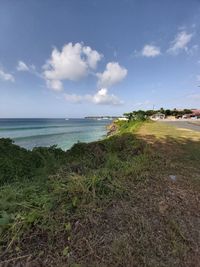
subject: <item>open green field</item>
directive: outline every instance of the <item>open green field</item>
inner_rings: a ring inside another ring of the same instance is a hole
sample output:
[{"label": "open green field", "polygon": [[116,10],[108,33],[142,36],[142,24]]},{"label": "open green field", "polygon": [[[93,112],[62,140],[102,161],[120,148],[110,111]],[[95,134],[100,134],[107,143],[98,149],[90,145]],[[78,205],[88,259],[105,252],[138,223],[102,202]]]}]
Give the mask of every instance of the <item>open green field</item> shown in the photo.
[{"label": "open green field", "polygon": [[55,148],[37,148],[31,152],[14,145],[8,140],[0,139],[0,266],[17,266],[18,262],[24,266],[103,266],[160,266],[198,266],[200,259],[200,166],[200,133],[153,122],[124,122],[119,124],[117,132],[104,140],[88,144],[78,143],[71,150],[64,152]]}]

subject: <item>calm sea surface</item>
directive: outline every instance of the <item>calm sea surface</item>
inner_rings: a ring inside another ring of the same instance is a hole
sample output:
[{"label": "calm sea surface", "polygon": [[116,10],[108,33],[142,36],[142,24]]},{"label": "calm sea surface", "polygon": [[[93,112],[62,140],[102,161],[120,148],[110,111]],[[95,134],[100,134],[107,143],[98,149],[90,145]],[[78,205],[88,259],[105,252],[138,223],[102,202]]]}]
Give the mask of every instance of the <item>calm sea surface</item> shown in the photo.
[{"label": "calm sea surface", "polygon": [[56,145],[64,150],[69,149],[73,144],[79,142],[89,142],[98,140],[104,137],[106,133],[106,126],[112,121],[106,120],[77,119],[16,119],[0,119],[0,138],[4,137],[13,139],[15,142],[17,144],[28,149],[38,146],[47,146]]}]

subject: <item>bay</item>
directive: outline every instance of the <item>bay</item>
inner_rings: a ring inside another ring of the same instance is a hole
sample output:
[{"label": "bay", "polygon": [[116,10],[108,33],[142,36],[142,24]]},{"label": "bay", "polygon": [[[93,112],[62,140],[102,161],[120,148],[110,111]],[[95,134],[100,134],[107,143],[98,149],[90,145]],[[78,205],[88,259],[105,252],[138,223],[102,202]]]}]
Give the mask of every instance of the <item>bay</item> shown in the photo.
[{"label": "bay", "polygon": [[57,145],[60,149],[66,150],[70,148],[74,144],[78,142],[90,142],[102,139],[106,134],[106,126],[112,121],[107,120],[81,119],[0,119],[0,138],[10,138],[18,145],[25,148],[30,149],[34,147],[42,146],[48,147],[53,145]]}]

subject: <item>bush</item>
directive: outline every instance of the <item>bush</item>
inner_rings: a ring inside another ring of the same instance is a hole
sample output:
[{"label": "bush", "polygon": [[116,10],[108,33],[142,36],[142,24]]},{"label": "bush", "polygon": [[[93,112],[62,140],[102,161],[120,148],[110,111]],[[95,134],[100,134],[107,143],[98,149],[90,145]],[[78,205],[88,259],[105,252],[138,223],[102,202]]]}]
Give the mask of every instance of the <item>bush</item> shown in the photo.
[{"label": "bush", "polygon": [[47,174],[57,169],[65,160],[65,152],[59,149],[54,146],[49,148],[36,148],[31,151],[25,149],[15,145],[11,139],[2,138],[0,141],[0,185],[16,181],[21,181],[25,179],[30,180],[41,172],[43,175],[46,171],[46,175]]}]

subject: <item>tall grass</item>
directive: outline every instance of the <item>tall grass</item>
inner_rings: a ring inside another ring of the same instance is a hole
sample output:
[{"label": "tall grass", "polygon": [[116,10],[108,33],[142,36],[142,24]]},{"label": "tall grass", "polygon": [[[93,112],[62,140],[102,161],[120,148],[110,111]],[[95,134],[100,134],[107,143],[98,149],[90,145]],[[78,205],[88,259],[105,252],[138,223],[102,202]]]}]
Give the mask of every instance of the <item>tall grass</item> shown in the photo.
[{"label": "tall grass", "polygon": [[[32,236],[36,236],[39,243],[45,237],[47,246],[47,250],[51,249],[51,242],[55,239],[55,235],[59,235],[66,230],[66,225],[73,217],[93,209],[98,209],[99,203],[108,203],[111,199],[125,194],[125,180],[130,178],[133,174],[136,179],[143,165],[146,156],[142,154],[144,149],[142,144],[136,140],[132,134],[141,124],[141,122],[118,123],[118,132],[113,136],[101,141],[87,144],[83,143],[78,143],[73,146],[71,150],[65,152],[55,147],[45,148],[36,148],[31,151],[21,148],[12,143],[11,139],[0,139],[0,247],[0,254],[7,255],[19,255],[24,249],[23,243],[27,240],[32,240]],[[62,251],[64,248],[59,244],[57,250]],[[38,254],[38,248],[34,253]]]}]

